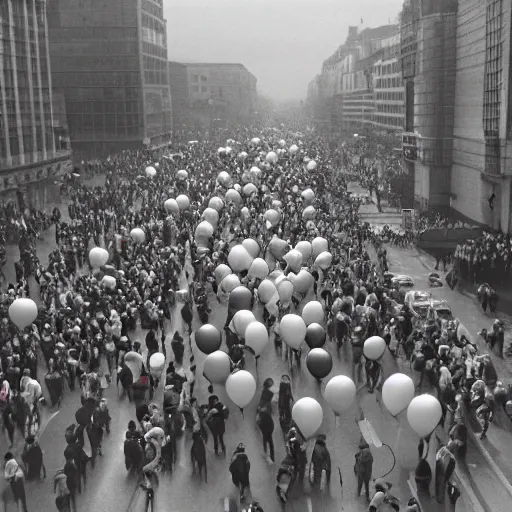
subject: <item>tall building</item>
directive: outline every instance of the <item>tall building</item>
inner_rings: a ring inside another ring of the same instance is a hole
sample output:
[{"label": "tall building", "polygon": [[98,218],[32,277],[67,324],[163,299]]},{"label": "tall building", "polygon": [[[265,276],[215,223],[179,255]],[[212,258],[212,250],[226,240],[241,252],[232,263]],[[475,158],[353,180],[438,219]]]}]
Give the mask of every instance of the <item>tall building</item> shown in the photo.
[{"label": "tall building", "polygon": [[77,160],[95,159],[126,149],[136,148],[145,145],[162,145],[169,141],[172,128],[172,113],[167,61],[166,22],[163,17],[163,0],[48,0],[48,21],[53,84],[64,92],[72,146]]},{"label": "tall building", "polygon": [[243,123],[248,121],[256,108],[257,96],[257,79],[242,64],[220,63],[185,63],[187,72],[188,87],[190,106],[190,122],[200,129],[213,129],[224,126],[229,123]]},{"label": "tall building", "polygon": [[402,79],[399,67],[399,34],[397,25],[386,25],[373,29],[368,28],[361,31],[355,26],[351,26],[346,40],[322,65],[322,71],[308,86],[308,103],[313,109],[317,124],[328,124],[332,131],[351,130],[355,132],[376,131],[396,132],[403,130],[404,108],[404,95]]},{"label": "tall building", "polygon": [[62,132],[56,133],[52,113],[52,83],[48,50],[48,38],[45,1],[40,0],[0,0],[0,196],[2,201],[12,199],[17,201],[20,207],[31,206],[42,208],[50,201],[57,199],[58,187],[55,182],[59,175],[70,170],[71,163],[66,134]]}]

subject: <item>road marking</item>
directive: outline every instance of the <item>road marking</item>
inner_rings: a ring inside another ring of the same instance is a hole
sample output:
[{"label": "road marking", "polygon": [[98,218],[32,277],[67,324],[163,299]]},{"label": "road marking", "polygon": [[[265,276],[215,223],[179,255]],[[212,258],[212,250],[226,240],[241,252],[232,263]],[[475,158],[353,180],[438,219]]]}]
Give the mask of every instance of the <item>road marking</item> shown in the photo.
[{"label": "road marking", "polygon": [[306,497],[306,500],[308,508],[308,512],[313,512],[313,508],[312,501],[310,497]]},{"label": "road marking", "polygon": [[59,414],[60,410],[57,411],[51,414],[47,421],[40,427],[36,435],[39,439],[41,437],[51,420]]},{"label": "road marking", "polygon": [[226,497],[224,500],[224,511],[226,512],[230,512],[230,499]]}]

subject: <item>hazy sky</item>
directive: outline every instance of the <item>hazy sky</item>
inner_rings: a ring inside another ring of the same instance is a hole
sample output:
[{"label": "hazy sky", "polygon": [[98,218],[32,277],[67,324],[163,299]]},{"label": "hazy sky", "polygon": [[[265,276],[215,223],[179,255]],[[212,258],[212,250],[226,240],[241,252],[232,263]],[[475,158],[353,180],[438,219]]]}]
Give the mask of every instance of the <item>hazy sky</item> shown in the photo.
[{"label": "hazy sky", "polygon": [[244,64],[258,79],[258,91],[277,100],[305,99],[308,82],[320,71],[322,61],[330,55],[346,38],[349,25],[360,25],[363,18],[363,28],[395,23],[403,0],[164,0],[164,14],[167,20],[168,32],[168,54],[170,60],[186,62],[235,62]]}]

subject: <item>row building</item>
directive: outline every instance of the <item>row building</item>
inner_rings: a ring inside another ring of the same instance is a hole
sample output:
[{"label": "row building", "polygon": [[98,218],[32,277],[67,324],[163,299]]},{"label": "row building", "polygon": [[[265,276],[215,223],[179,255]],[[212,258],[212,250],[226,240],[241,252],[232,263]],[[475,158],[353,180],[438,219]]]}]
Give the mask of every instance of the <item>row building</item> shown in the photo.
[{"label": "row building", "polygon": [[0,0],[0,201],[4,204],[13,200],[22,211],[27,207],[43,207],[48,203],[58,199],[60,176],[72,169],[66,125],[65,107],[60,94],[53,90],[48,39],[48,28],[46,14],[46,3],[41,0]]}]

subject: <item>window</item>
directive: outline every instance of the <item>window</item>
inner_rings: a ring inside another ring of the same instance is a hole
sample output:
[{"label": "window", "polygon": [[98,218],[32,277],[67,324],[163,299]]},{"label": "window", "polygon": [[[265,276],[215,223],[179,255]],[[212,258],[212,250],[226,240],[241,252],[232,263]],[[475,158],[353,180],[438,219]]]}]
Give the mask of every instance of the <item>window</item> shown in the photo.
[{"label": "window", "polygon": [[206,83],[207,81],[207,77],[203,75],[201,75],[201,82]]},{"label": "window", "polygon": [[203,93],[203,94],[208,92],[208,88],[204,86],[202,86],[201,89],[201,93]]},{"label": "window", "polygon": [[194,74],[192,76],[192,81],[194,82],[198,82],[198,75]]}]

